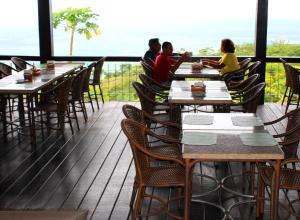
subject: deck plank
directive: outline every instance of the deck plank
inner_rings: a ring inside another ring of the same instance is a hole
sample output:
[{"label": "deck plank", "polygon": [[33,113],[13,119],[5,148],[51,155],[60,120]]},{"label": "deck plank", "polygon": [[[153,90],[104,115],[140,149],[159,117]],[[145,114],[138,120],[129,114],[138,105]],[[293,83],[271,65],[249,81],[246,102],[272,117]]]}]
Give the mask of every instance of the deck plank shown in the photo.
[{"label": "deck plank", "polygon": [[[29,151],[29,141],[27,137],[22,137],[22,142],[16,141],[16,136],[8,138],[6,143],[0,136],[0,209],[32,209],[71,210],[85,209],[89,210],[88,219],[103,220],[107,219],[120,220],[127,219],[130,215],[129,205],[135,173],[131,150],[126,137],[121,130],[120,123],[124,117],[121,108],[125,102],[109,102],[100,106],[100,110],[91,111],[91,107],[87,104],[89,121],[85,124],[80,114],[80,126],[81,130],[73,135],[66,131],[66,141],[53,134],[44,140],[33,153]],[[226,175],[239,172],[241,167],[240,163],[231,163],[229,168],[226,163],[216,163],[216,170],[213,163],[204,163],[203,172],[219,179]],[[273,120],[284,114],[285,106],[275,103],[268,103],[259,107],[257,113],[265,122]],[[206,208],[202,211],[202,205],[192,204],[192,219],[218,219],[218,214],[214,208]],[[273,134],[284,133],[286,124],[285,122],[266,127]],[[151,193],[158,194],[166,198],[170,195],[175,194],[173,190],[155,189],[147,189]],[[195,178],[194,187],[201,187],[201,180]],[[234,213],[245,218],[242,208]],[[164,215],[148,218],[154,220],[165,219]],[[208,199],[217,203],[217,195],[212,195]],[[150,208],[154,203],[145,202],[144,209]],[[194,172],[199,173],[201,168],[197,165]],[[39,133],[38,139],[40,143],[43,139]],[[230,205],[231,199],[223,203]],[[129,103],[137,106],[139,103]],[[269,212],[266,211],[266,219]]]}]

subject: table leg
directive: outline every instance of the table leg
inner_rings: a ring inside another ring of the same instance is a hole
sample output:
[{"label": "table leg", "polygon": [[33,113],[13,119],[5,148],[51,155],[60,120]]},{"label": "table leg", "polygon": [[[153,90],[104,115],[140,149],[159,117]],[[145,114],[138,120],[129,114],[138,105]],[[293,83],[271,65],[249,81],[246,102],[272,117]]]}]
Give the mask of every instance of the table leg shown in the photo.
[{"label": "table leg", "polygon": [[20,125],[23,126],[25,125],[25,115],[24,106],[23,99],[23,95],[18,95],[18,109],[19,115]]},{"label": "table leg", "polygon": [[272,183],[271,196],[271,202],[270,219],[272,220],[276,220],[277,218],[278,201],[279,197],[280,176],[281,161],[282,160],[276,160],[274,165],[273,166],[274,170],[274,174]]},{"label": "table leg", "polygon": [[31,149],[33,152],[36,148],[36,139],[35,122],[34,118],[33,101],[33,96],[30,94],[31,95],[27,95],[28,114],[29,125],[31,141]]},{"label": "table leg", "polygon": [[6,101],[5,97],[0,97],[1,105],[2,114],[1,112],[2,119],[3,133],[3,134],[5,141],[7,137],[7,127],[6,112],[6,107],[7,99]]},{"label": "table leg", "polygon": [[191,188],[192,190],[191,183],[191,170],[192,168],[191,161],[190,159],[186,159],[185,162],[186,167],[185,168],[185,189],[184,206],[184,218],[185,220],[189,220],[190,218],[190,213],[191,195]]}]

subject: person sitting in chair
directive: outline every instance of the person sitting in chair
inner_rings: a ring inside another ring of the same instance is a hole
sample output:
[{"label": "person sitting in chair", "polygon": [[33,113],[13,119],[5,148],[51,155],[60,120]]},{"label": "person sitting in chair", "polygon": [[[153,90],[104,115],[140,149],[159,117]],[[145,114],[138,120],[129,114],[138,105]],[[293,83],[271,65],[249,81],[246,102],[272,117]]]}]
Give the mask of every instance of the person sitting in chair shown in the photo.
[{"label": "person sitting in chair", "polygon": [[173,47],[171,43],[169,42],[164,42],[162,45],[162,51],[157,57],[154,64],[154,69],[153,76],[154,80],[158,82],[158,83],[169,84],[174,73],[178,68],[181,64],[189,58],[189,53],[187,52],[181,55],[181,56],[177,61],[171,57],[173,54]]},{"label": "person sitting in chair", "polygon": [[238,70],[240,67],[239,63],[235,54],[235,47],[233,41],[229,39],[223,39],[221,42],[221,51],[223,55],[221,59],[218,61],[211,60],[205,59],[202,60],[203,65],[207,65],[220,70],[220,74],[223,75],[226,73]]},{"label": "person sitting in chair", "polygon": [[161,49],[161,45],[158,38],[152,38],[154,39],[150,39],[148,45],[149,45],[149,49],[145,54],[143,58],[149,65],[153,66],[153,65],[155,61],[157,56],[158,56]]}]

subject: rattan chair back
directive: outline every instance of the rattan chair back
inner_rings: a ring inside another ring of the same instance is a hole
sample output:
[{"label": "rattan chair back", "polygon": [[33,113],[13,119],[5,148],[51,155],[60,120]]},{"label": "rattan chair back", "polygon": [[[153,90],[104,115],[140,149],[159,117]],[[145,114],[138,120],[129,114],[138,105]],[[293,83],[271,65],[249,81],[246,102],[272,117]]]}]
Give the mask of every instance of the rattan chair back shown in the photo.
[{"label": "rattan chair back", "polygon": [[249,71],[245,74],[249,77],[257,73],[259,68],[261,64],[261,62],[259,61],[257,61],[255,62],[249,66],[248,66],[247,70]]},{"label": "rattan chair back", "polygon": [[91,74],[94,67],[95,63],[91,63],[87,68],[86,74],[84,74],[83,85],[82,90],[83,92],[87,92],[89,89],[89,83]]},{"label": "rattan chair back", "polygon": [[247,58],[245,59],[240,62],[239,61],[240,68],[244,68],[248,67],[249,63],[251,62],[252,58]]},{"label": "rattan chair back", "polygon": [[15,66],[17,71],[21,71],[27,69],[27,65],[32,66],[34,65],[30,64],[26,61],[20,58],[16,57],[12,57],[11,60],[12,62]]},{"label": "rattan chair back", "polygon": [[150,163],[151,159],[144,153],[149,146],[150,148],[149,142],[147,138],[147,127],[133,120],[129,119],[123,119],[121,123],[121,126],[123,131],[127,137],[130,144],[133,155],[136,171],[136,176],[139,181],[139,182],[143,182],[143,176],[144,170],[151,166]]},{"label": "rattan chair back", "polygon": [[106,57],[102,57],[101,59],[94,64],[94,69],[93,80],[93,84],[95,85],[99,85],[101,80],[102,71],[104,62],[105,62]]},{"label": "rattan chair back", "polygon": [[143,61],[140,62],[145,74],[149,77],[152,78],[153,78],[153,69],[150,65]]},{"label": "rattan chair back", "polygon": [[256,113],[259,102],[264,90],[266,84],[263,82],[252,87],[245,92],[244,93],[243,95],[242,104],[246,113]]},{"label": "rattan chair back", "polygon": [[[296,140],[299,139],[300,135],[300,108],[296,108],[298,109],[293,110],[286,114],[288,119],[287,121],[286,128],[286,134],[284,138],[284,142],[289,143],[291,144],[285,145],[282,148],[285,154],[285,158],[293,158],[298,157],[297,155],[297,151],[299,143],[299,141],[295,142],[292,140]],[[292,131],[294,132],[289,132]]]},{"label": "rattan chair back", "polygon": [[71,90],[72,100],[81,100],[83,91],[84,81],[86,77],[88,68],[84,68],[78,72],[73,78]]},{"label": "rattan chair back", "polygon": [[299,70],[298,70],[289,64],[286,64],[286,66],[288,70],[287,72],[286,72],[288,76],[287,76],[289,80],[291,89],[294,95],[295,94],[300,94],[300,82],[299,77],[300,73]]},{"label": "rattan chair back", "polygon": [[72,76],[67,77],[69,78],[64,79],[64,81],[60,83],[55,87],[54,94],[55,94],[54,99],[56,102],[58,106],[58,112],[63,112],[67,111],[69,99],[68,101],[69,94],[71,90],[73,78]]},{"label": "rattan chair back", "polygon": [[288,74],[288,71],[290,71],[288,65],[288,63],[282,58],[280,58],[281,63],[282,62],[284,68],[285,74],[286,83],[285,81],[286,85],[286,87],[290,87],[291,86],[290,77],[289,79],[290,74]]},{"label": "rattan chair back", "polygon": [[153,114],[153,110],[155,106],[154,100],[155,98],[155,94],[153,93],[142,84],[138,82],[134,81],[132,84],[139,98],[142,110],[150,114],[151,115]]},{"label": "rattan chair back", "polygon": [[145,122],[144,118],[143,111],[131,105],[126,104],[124,105],[123,105],[122,109],[123,113],[127,119],[131,119],[135,121],[139,122],[143,124],[145,124]]},{"label": "rattan chair back", "polygon": [[0,63],[0,78],[1,78],[11,75],[13,70],[15,70],[15,69],[8,65],[4,63]]}]

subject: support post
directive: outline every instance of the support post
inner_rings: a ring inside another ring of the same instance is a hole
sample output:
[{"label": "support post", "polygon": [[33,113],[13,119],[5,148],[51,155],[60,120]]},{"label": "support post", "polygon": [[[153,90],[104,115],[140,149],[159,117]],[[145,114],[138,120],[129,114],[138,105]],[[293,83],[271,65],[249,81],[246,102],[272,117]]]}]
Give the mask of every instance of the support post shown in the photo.
[{"label": "support post", "polygon": [[[261,61],[261,65],[258,71],[260,75],[259,83],[260,82],[265,82],[266,69],[266,65],[267,45],[267,39],[268,19],[268,0],[257,0],[257,12],[256,23],[256,27],[255,52],[255,56],[257,60]],[[265,92],[263,92],[263,94],[259,104],[264,104],[264,96]]]},{"label": "support post", "polygon": [[44,63],[48,60],[52,58],[53,54],[53,38],[52,29],[53,31],[52,24],[52,0],[38,0],[38,6],[39,26],[39,30],[40,58],[42,63]]}]

